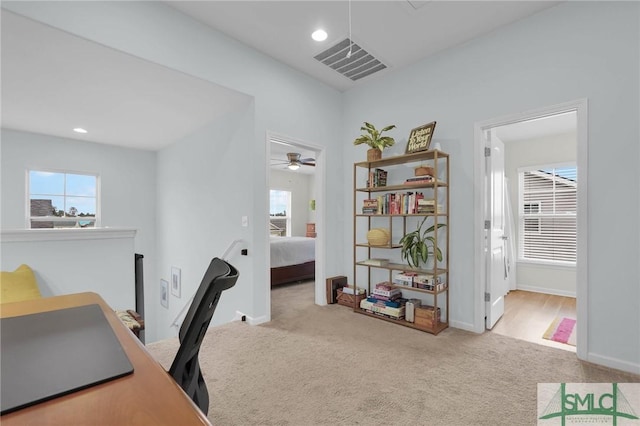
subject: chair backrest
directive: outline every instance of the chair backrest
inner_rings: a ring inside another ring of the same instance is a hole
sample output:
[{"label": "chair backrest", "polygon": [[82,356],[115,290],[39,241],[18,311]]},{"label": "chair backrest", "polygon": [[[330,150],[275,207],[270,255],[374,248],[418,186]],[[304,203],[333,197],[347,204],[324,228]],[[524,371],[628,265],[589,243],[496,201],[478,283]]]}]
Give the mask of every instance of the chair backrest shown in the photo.
[{"label": "chair backrest", "polygon": [[206,271],[192,303],[180,328],[179,335],[180,346],[169,371],[174,379],[203,412],[207,415],[209,402],[208,394],[198,361],[198,356],[202,340],[207,330],[222,292],[234,286],[238,278],[239,273],[232,265],[218,258],[214,258]]}]

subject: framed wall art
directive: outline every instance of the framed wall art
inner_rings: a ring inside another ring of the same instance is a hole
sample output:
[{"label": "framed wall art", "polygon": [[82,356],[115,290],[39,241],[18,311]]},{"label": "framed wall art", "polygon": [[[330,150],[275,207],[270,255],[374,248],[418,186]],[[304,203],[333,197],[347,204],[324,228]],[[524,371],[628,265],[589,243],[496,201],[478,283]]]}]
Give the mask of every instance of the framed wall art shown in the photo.
[{"label": "framed wall art", "polygon": [[435,129],[436,123],[435,121],[424,125],[411,130],[407,143],[406,152],[404,153],[409,154],[428,150],[430,145],[433,134]]}]

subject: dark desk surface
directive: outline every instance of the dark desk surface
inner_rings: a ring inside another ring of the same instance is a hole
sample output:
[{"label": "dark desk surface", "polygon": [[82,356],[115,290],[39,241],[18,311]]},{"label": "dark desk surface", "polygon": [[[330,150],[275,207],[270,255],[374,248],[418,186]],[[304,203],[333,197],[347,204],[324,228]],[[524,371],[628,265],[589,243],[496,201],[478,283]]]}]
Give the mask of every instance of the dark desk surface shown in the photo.
[{"label": "dark desk surface", "polygon": [[122,324],[113,311],[100,296],[94,293],[81,293],[69,295],[39,299],[29,301],[3,304],[0,309],[0,318],[4,318],[94,304],[99,304],[134,368],[135,373],[0,416],[0,422],[3,426],[24,425],[86,425],[90,424],[115,425],[210,425],[208,420],[157,361],[151,357],[139,340]]}]

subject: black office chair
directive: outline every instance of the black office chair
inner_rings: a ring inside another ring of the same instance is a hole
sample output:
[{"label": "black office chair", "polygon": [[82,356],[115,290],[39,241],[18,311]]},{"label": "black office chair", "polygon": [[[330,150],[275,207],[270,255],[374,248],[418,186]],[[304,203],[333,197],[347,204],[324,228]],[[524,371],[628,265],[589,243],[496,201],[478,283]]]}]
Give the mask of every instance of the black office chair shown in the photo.
[{"label": "black office chair", "polygon": [[209,397],[205,382],[201,373],[198,360],[198,356],[202,340],[207,330],[222,292],[234,286],[238,278],[239,273],[232,265],[218,258],[213,258],[204,276],[192,303],[180,328],[179,335],[180,346],[169,372],[174,379],[201,410],[206,415],[208,411]]}]

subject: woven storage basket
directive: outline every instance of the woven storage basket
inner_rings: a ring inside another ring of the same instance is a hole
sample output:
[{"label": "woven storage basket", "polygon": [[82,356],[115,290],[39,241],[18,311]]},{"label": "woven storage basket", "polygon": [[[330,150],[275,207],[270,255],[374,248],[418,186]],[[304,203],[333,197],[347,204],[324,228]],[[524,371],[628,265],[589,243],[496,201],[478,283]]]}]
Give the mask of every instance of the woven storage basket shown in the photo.
[{"label": "woven storage basket", "polygon": [[373,246],[381,246],[388,245],[390,238],[390,234],[388,229],[382,228],[374,228],[369,230],[367,234],[367,239],[369,244]]},{"label": "woven storage basket", "polygon": [[415,176],[426,176],[424,175],[434,176],[434,169],[433,167],[425,166],[421,166],[416,168],[415,167],[414,173],[415,171]]}]

